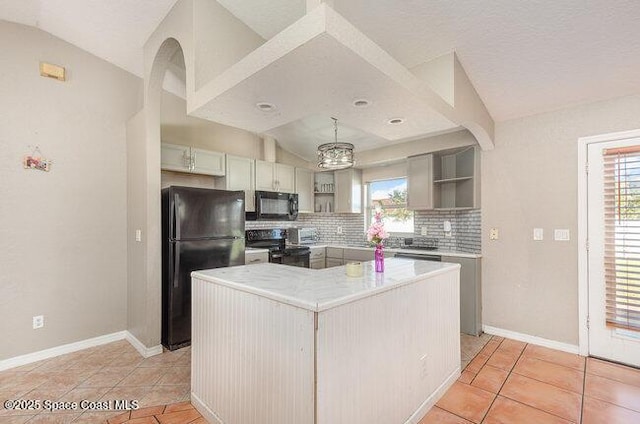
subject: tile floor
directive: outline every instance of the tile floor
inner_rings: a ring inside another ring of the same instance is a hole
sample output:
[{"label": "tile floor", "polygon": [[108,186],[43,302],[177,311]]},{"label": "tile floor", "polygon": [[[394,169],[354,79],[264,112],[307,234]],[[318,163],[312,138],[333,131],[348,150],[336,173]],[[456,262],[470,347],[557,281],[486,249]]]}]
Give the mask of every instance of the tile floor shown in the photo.
[{"label": "tile floor", "polygon": [[[462,375],[419,424],[441,423],[534,424],[545,423],[578,423],[587,424],[640,423],[640,370],[488,335],[477,337],[461,335]],[[0,409],[0,424],[43,423],[176,424],[207,424],[189,402],[190,368],[190,348],[143,359],[127,341],[120,341],[0,372],[0,399],[47,399],[55,401],[103,401],[119,399],[139,400],[140,409],[120,413],[116,411],[21,411]]]},{"label": "tile floor", "polygon": [[[90,401],[137,400],[140,408],[186,401],[190,400],[190,349],[186,348],[145,359],[127,342],[123,340],[0,372],[0,400],[15,399],[23,399],[61,401]],[[39,410],[8,410],[0,407],[0,424],[37,423],[95,423],[104,422],[109,418],[120,413],[116,411],[79,410],[54,412]],[[146,420],[138,420],[139,424],[157,422]],[[164,424],[177,421],[159,421]]]},{"label": "tile floor", "polygon": [[446,423],[466,424],[470,423],[505,424],[577,423],[588,424],[640,424],[640,370],[611,363],[592,358],[587,358],[499,337],[490,337],[489,341],[469,363],[456,383],[452,386],[419,424]]}]

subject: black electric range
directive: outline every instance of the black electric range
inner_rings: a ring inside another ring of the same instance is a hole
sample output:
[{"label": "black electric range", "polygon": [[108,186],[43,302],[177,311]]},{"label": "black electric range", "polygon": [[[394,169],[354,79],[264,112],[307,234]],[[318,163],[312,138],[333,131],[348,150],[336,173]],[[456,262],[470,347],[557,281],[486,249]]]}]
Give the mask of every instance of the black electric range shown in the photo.
[{"label": "black electric range", "polygon": [[303,246],[287,246],[286,243],[287,236],[286,229],[258,229],[254,230],[247,230],[245,233],[245,243],[246,247],[259,248],[264,248],[269,250],[269,262],[309,268],[310,248]]}]

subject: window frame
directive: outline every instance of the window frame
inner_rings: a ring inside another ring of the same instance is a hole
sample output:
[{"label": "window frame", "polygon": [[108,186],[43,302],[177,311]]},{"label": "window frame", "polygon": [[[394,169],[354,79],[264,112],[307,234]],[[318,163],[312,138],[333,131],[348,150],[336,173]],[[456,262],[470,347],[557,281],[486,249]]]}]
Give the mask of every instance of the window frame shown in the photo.
[{"label": "window frame", "polygon": [[[400,176],[396,177],[379,179],[368,181],[365,184],[364,196],[365,196],[364,202],[365,208],[364,230],[367,231],[372,222],[374,208],[372,204],[371,193],[371,189],[372,183],[395,180],[405,180],[406,183],[409,176]],[[390,237],[411,238],[415,236],[415,211],[407,209],[407,204],[404,204],[405,209],[411,212],[413,223],[413,230],[410,232],[395,232],[387,231]],[[396,208],[395,206],[390,208],[383,208],[383,210]],[[401,206],[396,207],[400,208]]]}]

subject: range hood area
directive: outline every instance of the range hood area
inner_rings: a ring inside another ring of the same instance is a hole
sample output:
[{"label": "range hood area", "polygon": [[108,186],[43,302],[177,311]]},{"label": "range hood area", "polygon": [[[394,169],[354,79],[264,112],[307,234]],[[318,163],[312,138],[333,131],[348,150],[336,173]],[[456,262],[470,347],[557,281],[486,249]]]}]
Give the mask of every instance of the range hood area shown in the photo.
[{"label": "range hood area", "polygon": [[[299,134],[309,120],[336,117],[347,127],[360,131],[362,142],[355,146],[357,150],[366,150],[394,143],[418,139],[465,127],[474,135],[483,149],[491,149],[493,145],[493,121],[453,52],[409,70],[323,2],[298,20],[200,87],[188,97],[188,114],[194,116],[276,138],[284,149],[312,161],[317,143],[300,143],[292,134]],[[262,102],[274,105],[271,110],[264,110],[256,106]],[[355,103],[364,98],[369,104],[359,108]],[[393,123],[393,119],[401,119],[401,124]]]}]

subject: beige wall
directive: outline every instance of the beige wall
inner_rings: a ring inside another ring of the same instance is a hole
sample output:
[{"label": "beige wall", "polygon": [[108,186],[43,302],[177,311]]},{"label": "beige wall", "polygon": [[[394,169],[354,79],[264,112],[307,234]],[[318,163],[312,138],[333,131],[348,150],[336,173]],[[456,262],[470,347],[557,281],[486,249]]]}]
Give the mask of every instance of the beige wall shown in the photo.
[{"label": "beige wall", "polygon": [[[127,323],[126,176],[125,121],[141,106],[142,80],[61,40],[36,29],[0,21],[0,197],[0,338],[0,360],[126,329]],[[23,169],[21,161],[24,154],[30,153],[30,146],[38,145],[43,153],[54,162],[50,173]],[[67,83],[40,77],[38,67],[41,60],[65,66],[68,73]],[[45,315],[45,327],[38,330],[31,329],[33,315]]]},{"label": "beige wall", "polygon": [[197,90],[263,44],[266,41],[216,1],[210,0],[192,0],[194,11],[193,17],[195,65],[195,89]]},{"label": "beige wall", "polygon": [[476,145],[477,141],[473,135],[467,130],[463,130],[454,132],[397,144],[393,144],[386,147],[360,152],[355,151],[357,166],[359,168],[364,168],[374,166],[385,163],[403,160],[410,156],[428,153],[446,149],[471,145]]},{"label": "beige wall", "polygon": [[[577,141],[579,137],[640,128],[640,97],[627,97],[499,123],[496,126],[495,150],[482,152],[483,306],[483,323],[487,325],[575,345],[578,341],[577,218]],[[566,228],[571,231],[571,242],[553,242],[553,229]],[[532,231],[536,226],[544,229],[544,241],[532,241]],[[499,228],[500,239],[492,242],[488,237],[490,228]]]},{"label": "beige wall", "polygon": [[[238,156],[264,160],[264,144],[262,138],[255,133],[186,115],[186,100],[167,92],[163,92],[161,114],[161,136],[163,142],[185,145],[222,152]],[[307,168],[309,163],[277,146],[276,151],[276,162]],[[198,181],[194,180],[194,184],[203,183]]]}]

